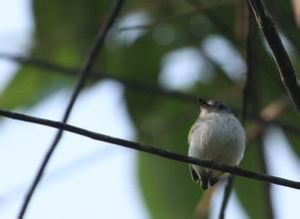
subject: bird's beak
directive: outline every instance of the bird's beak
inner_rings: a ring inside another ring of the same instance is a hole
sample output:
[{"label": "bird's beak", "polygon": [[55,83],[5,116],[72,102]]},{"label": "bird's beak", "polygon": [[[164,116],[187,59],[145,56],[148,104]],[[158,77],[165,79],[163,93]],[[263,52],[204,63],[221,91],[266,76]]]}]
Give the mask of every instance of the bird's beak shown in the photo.
[{"label": "bird's beak", "polygon": [[208,108],[209,106],[209,104],[203,99],[199,97],[198,96],[198,100],[200,104],[201,109],[202,108]]}]

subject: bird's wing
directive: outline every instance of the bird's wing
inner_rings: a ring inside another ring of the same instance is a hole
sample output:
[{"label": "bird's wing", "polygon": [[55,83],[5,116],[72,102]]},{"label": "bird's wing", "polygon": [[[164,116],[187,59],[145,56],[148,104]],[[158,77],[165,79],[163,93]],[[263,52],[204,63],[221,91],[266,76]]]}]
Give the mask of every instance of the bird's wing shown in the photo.
[{"label": "bird's wing", "polygon": [[192,166],[193,165],[189,165],[189,168],[191,176],[194,182],[197,183],[199,182],[199,177],[197,173]]},{"label": "bird's wing", "polygon": [[192,134],[194,130],[194,127],[193,129],[194,126],[192,126],[189,131],[188,136],[188,143],[190,146],[191,142]]},{"label": "bird's wing", "polygon": [[196,121],[192,126],[189,131],[188,138],[188,144],[190,145],[191,144],[192,136],[193,133],[199,126],[200,125],[202,124],[197,122],[199,121],[197,119]]}]

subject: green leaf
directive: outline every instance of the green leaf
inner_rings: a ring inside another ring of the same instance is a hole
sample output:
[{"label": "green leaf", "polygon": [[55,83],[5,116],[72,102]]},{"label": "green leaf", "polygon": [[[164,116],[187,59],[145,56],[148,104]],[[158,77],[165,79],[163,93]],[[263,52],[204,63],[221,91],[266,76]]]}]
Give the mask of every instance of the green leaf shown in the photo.
[{"label": "green leaf", "polygon": [[[188,165],[148,155],[141,154],[139,157],[139,175],[142,188],[146,202],[151,212],[152,218],[192,218],[195,214],[196,207],[203,193],[199,185],[193,183],[188,170]],[[159,108],[153,109],[152,113],[147,115],[147,120],[140,133],[140,137],[147,142],[152,142],[163,147],[163,148],[183,154],[187,154],[188,145],[187,142],[187,133],[193,120],[192,115],[189,111],[188,107],[181,107],[168,101],[161,103]],[[166,111],[171,108],[171,112]],[[182,117],[177,115],[183,115]]]},{"label": "green leaf", "polygon": [[0,108],[11,109],[21,106],[24,107],[29,107],[46,97],[57,91],[68,84],[68,80],[66,78],[56,75],[46,73],[35,69],[23,67],[15,76],[6,88],[0,97]]},{"label": "green leaf", "polygon": [[[82,65],[84,56],[87,52],[89,45],[101,23],[100,18],[104,20],[108,9],[112,4],[108,1],[61,1],[57,0],[49,1],[43,1],[35,0],[33,4],[33,10],[35,21],[35,41],[34,46],[31,51],[31,56],[39,59],[64,65],[78,66]],[[68,78],[56,75],[46,69],[29,67],[25,63],[20,69],[0,97],[0,106],[4,108],[10,109],[18,107],[29,107],[37,103],[46,97],[63,88],[69,88],[71,80]]]}]

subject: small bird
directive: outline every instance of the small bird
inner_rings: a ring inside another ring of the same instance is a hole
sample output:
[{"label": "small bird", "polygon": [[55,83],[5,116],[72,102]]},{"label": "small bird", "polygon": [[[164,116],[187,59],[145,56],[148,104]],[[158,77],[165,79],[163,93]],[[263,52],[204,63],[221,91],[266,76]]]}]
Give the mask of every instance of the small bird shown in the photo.
[{"label": "small bird", "polygon": [[[244,129],[238,119],[233,114],[229,107],[220,101],[214,100],[205,101],[204,99],[198,98],[200,105],[200,112],[199,116],[191,128],[188,135],[188,140],[189,146],[188,155],[199,159],[212,161],[216,163],[233,166],[237,166],[243,158],[245,147],[246,138]],[[204,191],[209,187],[214,185],[224,173],[221,171],[190,164],[189,167],[193,181],[197,183],[200,181],[202,187]]]}]

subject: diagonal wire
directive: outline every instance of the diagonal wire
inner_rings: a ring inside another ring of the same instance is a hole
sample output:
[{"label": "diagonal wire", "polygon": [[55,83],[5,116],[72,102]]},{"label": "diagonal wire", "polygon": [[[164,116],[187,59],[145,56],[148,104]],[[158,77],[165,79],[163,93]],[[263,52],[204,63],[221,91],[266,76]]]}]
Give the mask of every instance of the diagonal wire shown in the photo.
[{"label": "diagonal wire", "polygon": [[[69,117],[78,96],[83,87],[85,82],[89,75],[96,60],[98,53],[102,46],[108,32],[115,21],[123,5],[124,0],[116,0],[116,1],[106,21],[103,26],[98,33],[92,46],[86,57],[84,64],[79,72],[79,76],[70,100],[68,104],[65,112],[62,119],[62,123],[66,123]],[[63,129],[59,129],[54,139],[41,164],[32,184],[27,193],[24,201],[21,207],[18,217],[19,219],[23,218],[26,211],[29,203],[41,179],[47,165],[61,138],[63,133]]]},{"label": "diagonal wire", "polygon": [[190,157],[163,149],[161,147],[148,145],[115,137],[110,136],[98,133],[64,123],[56,121],[30,116],[23,114],[0,109],[0,115],[4,116],[8,118],[19,120],[26,122],[38,124],[45,126],[51,127],[78,134],[92,139],[101,141],[117,145],[151,154],[168,159],[174,160],[180,162],[198,165],[204,167],[222,171],[222,172],[226,172],[251,179],[254,179],[268,183],[270,183],[300,190],[300,182],[278,177],[246,170],[235,166],[231,166],[219,164],[211,161],[198,159],[199,158]]}]

